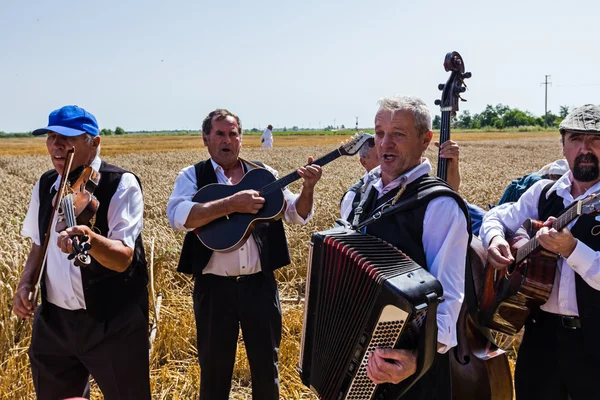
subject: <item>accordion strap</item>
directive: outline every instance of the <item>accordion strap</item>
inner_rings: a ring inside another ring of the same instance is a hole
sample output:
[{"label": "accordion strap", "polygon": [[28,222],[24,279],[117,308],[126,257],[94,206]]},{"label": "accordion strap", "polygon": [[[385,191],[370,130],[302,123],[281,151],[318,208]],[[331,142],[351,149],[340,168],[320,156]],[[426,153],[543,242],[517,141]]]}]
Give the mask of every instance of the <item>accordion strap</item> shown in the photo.
[{"label": "accordion strap", "polygon": [[[356,214],[353,223],[356,230],[360,230],[370,224],[383,217],[389,216],[398,212],[405,211],[419,206],[424,203],[428,202],[434,198],[446,195],[454,197],[456,192],[439,184],[435,184],[406,198],[399,201],[392,205],[388,204],[378,210],[368,218],[359,223]],[[359,211],[362,213],[363,200],[355,212]]]}]

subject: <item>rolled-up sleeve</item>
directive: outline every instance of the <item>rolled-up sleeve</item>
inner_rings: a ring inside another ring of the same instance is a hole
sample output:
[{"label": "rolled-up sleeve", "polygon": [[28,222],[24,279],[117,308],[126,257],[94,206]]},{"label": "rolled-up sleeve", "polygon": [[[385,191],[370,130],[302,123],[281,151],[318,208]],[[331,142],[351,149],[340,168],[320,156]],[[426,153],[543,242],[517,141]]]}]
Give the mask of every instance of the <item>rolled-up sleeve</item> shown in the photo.
[{"label": "rolled-up sleeve", "polygon": [[109,206],[107,214],[109,232],[106,237],[113,240],[119,240],[127,246],[131,248],[135,248],[135,242],[143,227],[143,216],[144,206],[141,188],[137,180],[133,174],[125,172],[122,176],[116,191],[112,197]]},{"label": "rolled-up sleeve", "polygon": [[426,210],[423,225],[423,244],[430,273],[438,279],[442,286],[445,300],[438,307],[437,315],[438,331],[438,342],[445,345],[437,351],[444,353],[457,344],[456,324],[464,297],[465,265],[469,234],[467,230],[467,222],[464,214],[454,199],[446,197],[441,197],[431,201]]},{"label": "rolled-up sleeve", "polygon": [[184,227],[191,210],[196,203],[191,200],[198,190],[197,186],[194,166],[189,166],[180,171],[178,176],[174,184],[174,189],[168,201],[167,205],[166,214],[172,228],[181,231],[187,232],[193,230]]},{"label": "rolled-up sleeve", "polygon": [[480,236],[485,247],[487,248],[494,237],[499,235],[505,238],[505,231],[514,235],[528,217],[538,219],[538,211],[537,206],[542,190],[547,184],[552,181],[544,179],[537,182],[533,185],[514,203],[506,203],[500,206],[495,207],[486,214],[483,219],[480,231]]}]

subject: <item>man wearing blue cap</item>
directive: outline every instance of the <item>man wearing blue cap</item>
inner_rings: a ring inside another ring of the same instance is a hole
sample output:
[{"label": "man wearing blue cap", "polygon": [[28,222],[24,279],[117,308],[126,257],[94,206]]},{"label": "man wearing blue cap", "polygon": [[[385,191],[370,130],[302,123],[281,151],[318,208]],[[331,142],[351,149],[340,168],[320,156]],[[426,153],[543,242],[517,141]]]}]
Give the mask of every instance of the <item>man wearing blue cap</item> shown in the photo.
[{"label": "man wearing blue cap", "polygon": [[[34,384],[38,399],[50,400],[81,396],[87,387],[91,373],[106,399],[150,399],[147,323],[148,317],[147,269],[141,233],[142,228],[143,202],[141,189],[138,178],[129,172],[100,160],[99,156],[100,140],[97,121],[93,115],[78,106],[66,106],[50,113],[48,126],[34,131],[34,135],[47,135],[46,143],[54,168],[44,173],[34,186],[29,208],[23,226],[22,235],[32,239],[32,246],[13,300],[14,313],[23,318],[34,316],[33,328],[29,353]],[[69,185],[75,181],[87,165],[100,172],[99,183],[94,193],[100,204],[93,223],[77,225],[56,233],[56,219],[51,221],[53,202],[62,174],[66,172]],[[73,247],[72,236],[89,236],[91,262],[89,266],[79,268],[67,258]],[[41,282],[42,303],[38,309],[31,299],[34,272],[44,260],[43,244],[48,231],[50,235],[47,248],[46,265]],[[73,147],[75,151],[71,169],[64,172],[68,152]]]}]

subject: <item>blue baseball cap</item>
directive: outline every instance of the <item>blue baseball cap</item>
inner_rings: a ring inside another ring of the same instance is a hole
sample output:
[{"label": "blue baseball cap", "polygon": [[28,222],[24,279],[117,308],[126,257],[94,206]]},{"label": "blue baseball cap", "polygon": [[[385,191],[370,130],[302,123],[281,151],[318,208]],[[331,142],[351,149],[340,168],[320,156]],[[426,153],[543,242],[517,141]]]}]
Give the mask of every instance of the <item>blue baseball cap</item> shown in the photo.
[{"label": "blue baseball cap", "polygon": [[72,137],[87,133],[93,136],[99,136],[99,131],[98,124],[96,119],[93,115],[82,108],[75,105],[67,105],[50,113],[49,118],[48,127],[37,129],[32,132],[33,135],[41,135],[53,132],[66,136]]}]

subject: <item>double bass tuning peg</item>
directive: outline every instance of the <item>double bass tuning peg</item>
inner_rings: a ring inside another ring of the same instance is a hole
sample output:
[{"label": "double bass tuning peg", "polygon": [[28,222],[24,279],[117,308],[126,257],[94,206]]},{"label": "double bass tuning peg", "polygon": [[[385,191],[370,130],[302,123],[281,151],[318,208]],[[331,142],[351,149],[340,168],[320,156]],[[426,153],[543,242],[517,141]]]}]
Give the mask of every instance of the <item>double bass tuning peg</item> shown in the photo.
[{"label": "double bass tuning peg", "polygon": [[472,77],[472,73],[470,72],[465,72],[463,75],[463,79],[468,79]]},{"label": "double bass tuning peg", "polygon": [[441,106],[441,100],[437,99],[434,101],[434,104],[439,106],[440,104]]},{"label": "double bass tuning peg", "polygon": [[444,90],[445,86],[445,85],[444,83],[440,83],[438,86],[438,88],[440,91]]}]

